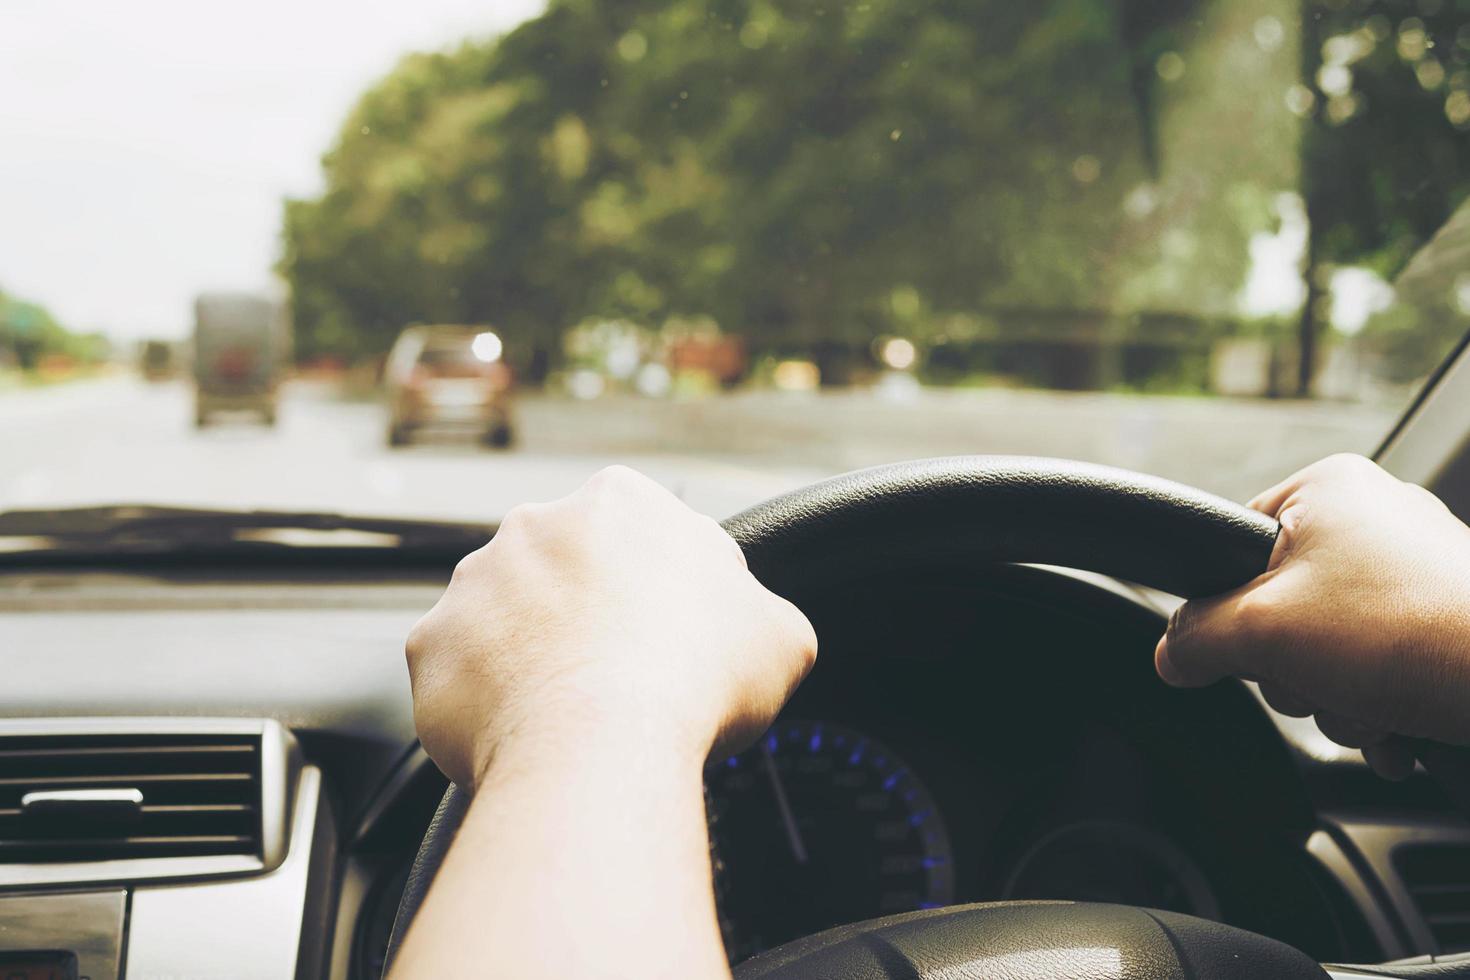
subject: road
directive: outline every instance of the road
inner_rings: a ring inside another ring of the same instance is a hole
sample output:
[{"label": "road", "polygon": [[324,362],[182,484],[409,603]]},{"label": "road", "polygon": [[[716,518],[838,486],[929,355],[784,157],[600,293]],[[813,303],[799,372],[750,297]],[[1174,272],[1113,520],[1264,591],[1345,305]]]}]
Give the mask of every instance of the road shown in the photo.
[{"label": "road", "polygon": [[150,384],[125,376],[0,393],[0,508],[65,506],[122,501],[255,508],[305,509],[452,519],[492,520],[520,501],[549,499],[568,492],[603,464],[621,462],[641,468],[705,513],[722,517],[768,496],[842,470],[904,458],[972,452],[1026,453],[1079,458],[1150,471],[1242,499],[1316,456],[1339,450],[1370,451],[1394,416],[1385,408],[1319,403],[1284,403],[1013,391],[857,391],[828,394],[749,393],[690,401],[659,401],[620,396],[587,403],[541,395],[521,400],[517,448],[500,453],[454,438],[392,451],[385,444],[382,406],[339,399],[327,388],[299,382],[287,390],[277,429],[230,423],[194,430],[189,389],[182,383]]}]

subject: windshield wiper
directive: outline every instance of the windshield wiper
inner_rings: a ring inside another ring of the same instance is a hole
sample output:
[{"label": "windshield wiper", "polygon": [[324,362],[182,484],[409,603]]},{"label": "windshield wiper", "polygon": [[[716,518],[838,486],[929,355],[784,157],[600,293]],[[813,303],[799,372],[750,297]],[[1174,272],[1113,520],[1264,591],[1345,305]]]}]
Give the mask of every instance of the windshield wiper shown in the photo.
[{"label": "windshield wiper", "polygon": [[236,511],[148,505],[111,505],[63,509],[20,509],[0,512],[0,553],[79,552],[114,554],[153,554],[183,552],[231,552],[291,549],[305,547],[370,548],[462,554],[483,545],[494,534],[495,525],[349,516],[332,513],[254,510]]}]

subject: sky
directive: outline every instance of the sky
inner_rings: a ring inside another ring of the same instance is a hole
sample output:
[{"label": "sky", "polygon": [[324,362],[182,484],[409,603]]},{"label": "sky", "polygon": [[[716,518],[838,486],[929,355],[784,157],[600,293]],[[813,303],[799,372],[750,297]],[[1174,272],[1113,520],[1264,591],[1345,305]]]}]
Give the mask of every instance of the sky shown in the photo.
[{"label": "sky", "polygon": [[193,0],[0,0],[0,291],[43,304],[68,328],[104,331],[122,340],[187,334],[193,296],[204,289],[273,289],[283,197],[313,195],[321,188],[319,161],[358,95],[409,51],[442,48],[469,36],[494,36],[541,11],[545,0],[257,0],[243,5]]}]

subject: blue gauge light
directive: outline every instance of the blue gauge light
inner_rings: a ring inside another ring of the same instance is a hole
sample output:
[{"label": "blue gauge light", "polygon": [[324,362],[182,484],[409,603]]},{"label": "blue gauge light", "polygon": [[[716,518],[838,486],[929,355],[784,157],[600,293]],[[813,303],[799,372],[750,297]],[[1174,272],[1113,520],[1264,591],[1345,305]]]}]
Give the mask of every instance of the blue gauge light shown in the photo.
[{"label": "blue gauge light", "polygon": [[717,886],[722,926],[732,963],[797,937],[841,924],[899,912],[951,904],[954,892],[954,861],[941,812],[916,773],[889,748],[862,734],[827,722],[780,721],[752,748],[707,773],[711,822],[718,862]]}]

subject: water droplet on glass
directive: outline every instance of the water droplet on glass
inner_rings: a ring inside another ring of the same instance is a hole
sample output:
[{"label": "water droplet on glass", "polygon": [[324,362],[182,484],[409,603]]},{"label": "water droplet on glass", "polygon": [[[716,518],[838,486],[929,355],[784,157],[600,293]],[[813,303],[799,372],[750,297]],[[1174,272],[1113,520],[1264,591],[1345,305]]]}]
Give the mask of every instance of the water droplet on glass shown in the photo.
[{"label": "water droplet on glass", "polygon": [[1183,77],[1186,69],[1185,59],[1177,52],[1169,51],[1161,55],[1156,62],[1156,72],[1161,79],[1167,82],[1177,81]]}]

